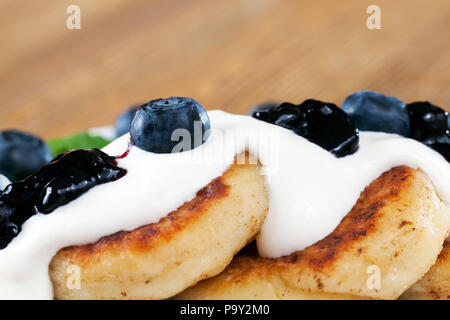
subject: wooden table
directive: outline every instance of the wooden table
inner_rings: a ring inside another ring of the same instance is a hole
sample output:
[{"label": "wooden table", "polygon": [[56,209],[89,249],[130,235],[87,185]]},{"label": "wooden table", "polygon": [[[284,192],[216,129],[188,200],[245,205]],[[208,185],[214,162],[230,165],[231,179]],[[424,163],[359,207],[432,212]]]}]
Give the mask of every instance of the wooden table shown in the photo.
[{"label": "wooden table", "polygon": [[[1,0],[0,9],[0,128],[20,128],[48,138],[69,134],[90,127],[112,123],[121,110],[131,104],[173,95],[193,97],[209,109],[219,108],[243,114],[251,104],[268,100],[300,102],[304,99],[312,97],[340,104],[348,94],[361,89],[370,89],[399,97],[405,101],[429,100],[450,110],[450,0],[351,0],[280,1],[272,0],[173,0],[167,1],[93,0],[45,1]],[[81,7],[81,30],[66,29],[66,7],[75,3]],[[366,9],[372,3],[381,7],[381,30],[368,30]]]}]

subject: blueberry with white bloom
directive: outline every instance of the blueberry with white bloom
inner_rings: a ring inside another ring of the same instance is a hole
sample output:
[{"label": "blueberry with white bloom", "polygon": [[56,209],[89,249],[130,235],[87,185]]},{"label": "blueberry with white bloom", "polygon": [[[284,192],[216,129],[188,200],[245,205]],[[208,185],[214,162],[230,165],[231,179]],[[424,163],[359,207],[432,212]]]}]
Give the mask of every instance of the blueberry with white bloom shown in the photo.
[{"label": "blueberry with white bloom", "polygon": [[410,124],[408,111],[404,102],[396,98],[370,91],[360,91],[348,96],[343,103],[342,108],[349,116],[353,121],[355,125],[359,130],[366,131],[378,131],[390,133],[395,133],[409,138],[410,130]]},{"label": "blueberry with white bloom", "polygon": [[121,113],[119,117],[117,119],[115,123],[115,124],[116,137],[119,137],[129,132],[130,130],[131,122],[137,109],[138,109],[139,105],[134,105]]},{"label": "blueberry with white bloom", "polygon": [[[210,122],[209,117],[205,109],[196,101],[190,98],[178,97],[169,97],[171,98],[153,100],[139,107],[132,121],[130,133],[132,141],[138,148],[155,153],[169,153],[189,150],[197,147],[202,144],[207,138],[210,127]],[[187,147],[179,151],[177,147],[181,143]],[[176,133],[183,133],[186,135],[182,137]],[[185,136],[188,136],[187,140]]]},{"label": "blueberry with white bloom", "polygon": [[46,165],[52,158],[51,153],[47,145],[39,138],[31,134],[16,130],[6,130],[0,132],[0,174],[4,175],[10,180],[14,182],[22,179]]}]

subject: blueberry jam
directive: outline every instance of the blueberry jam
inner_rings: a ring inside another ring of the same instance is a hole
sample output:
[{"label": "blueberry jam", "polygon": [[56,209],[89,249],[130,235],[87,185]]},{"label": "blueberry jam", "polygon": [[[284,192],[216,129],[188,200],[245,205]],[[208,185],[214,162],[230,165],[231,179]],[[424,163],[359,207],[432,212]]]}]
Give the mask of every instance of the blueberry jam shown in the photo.
[{"label": "blueberry jam", "polygon": [[447,112],[440,108],[428,102],[415,102],[407,105],[411,126],[411,130],[410,137],[423,143],[443,155],[446,160],[450,162],[450,118]]},{"label": "blueberry jam", "polygon": [[359,132],[355,127],[352,120],[339,108],[335,104],[322,102],[317,100],[309,99],[299,105],[295,105],[290,103],[284,103],[277,107],[265,111],[263,110],[253,113],[254,118],[286,128],[329,151],[337,157],[342,157],[354,153],[358,149],[359,139]]},{"label": "blueberry jam", "polygon": [[57,157],[44,167],[22,180],[8,185],[0,196],[0,249],[5,248],[14,237],[19,233],[24,222],[37,213],[48,214],[60,207],[76,199],[95,186],[117,180],[126,174],[127,170],[117,167],[116,159],[97,149],[89,150],[76,150],[62,154]]},{"label": "blueberry jam", "polygon": [[428,145],[430,147],[439,153],[450,163],[450,136],[447,137],[447,142],[443,143],[438,142]]},{"label": "blueberry jam", "polygon": [[247,115],[253,116],[256,113],[267,111],[268,111],[279,106],[281,104],[278,102],[268,102],[264,103],[258,104],[254,106],[248,111]]},{"label": "blueberry jam", "polygon": [[410,137],[420,141],[428,141],[428,140],[443,136],[447,133],[450,128],[448,126],[448,113],[442,109],[428,102],[416,102],[407,105],[411,126],[411,132]]}]

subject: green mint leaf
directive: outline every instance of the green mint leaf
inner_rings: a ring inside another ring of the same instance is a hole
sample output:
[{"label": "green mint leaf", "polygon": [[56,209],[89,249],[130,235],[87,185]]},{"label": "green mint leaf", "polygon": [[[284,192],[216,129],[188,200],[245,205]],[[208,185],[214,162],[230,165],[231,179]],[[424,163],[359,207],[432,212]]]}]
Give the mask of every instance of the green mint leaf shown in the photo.
[{"label": "green mint leaf", "polygon": [[71,150],[78,149],[85,149],[102,148],[111,142],[111,141],[98,136],[92,136],[86,132],[82,132],[74,135],[63,138],[55,139],[48,141],[47,143],[54,157],[60,154]]}]

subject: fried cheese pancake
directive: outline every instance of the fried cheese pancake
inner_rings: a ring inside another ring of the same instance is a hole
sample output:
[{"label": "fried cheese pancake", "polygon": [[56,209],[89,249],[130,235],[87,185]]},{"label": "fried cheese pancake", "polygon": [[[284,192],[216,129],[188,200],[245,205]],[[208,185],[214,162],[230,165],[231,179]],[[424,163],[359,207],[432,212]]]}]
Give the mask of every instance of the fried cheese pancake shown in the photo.
[{"label": "fried cheese pancake", "polygon": [[[201,280],[214,276],[224,270],[236,253],[252,240],[261,227],[268,210],[269,200],[259,165],[240,165],[234,164],[220,177],[214,180],[197,193],[196,197],[158,222],[144,226],[132,231],[122,232],[104,237],[95,243],[65,248],[59,251],[52,260],[49,269],[56,299],[160,299],[169,298]],[[74,265],[80,268],[81,281],[79,290],[67,285],[73,275],[66,270]]]},{"label": "fried cheese pancake", "polygon": [[361,297],[380,299],[396,299],[407,289],[424,276],[434,263],[441,250],[450,228],[450,210],[438,197],[430,180],[422,171],[403,166],[399,166],[387,171],[370,184],[361,194],[356,204],[332,233],[312,246],[287,256],[272,259],[259,257],[256,251],[239,254],[224,272],[213,278],[205,280],[178,295],[176,299],[351,299]]},{"label": "fried cheese pancake", "polygon": [[443,249],[436,262],[423,278],[406,291],[399,299],[418,300],[450,300],[450,242],[446,242]]}]

